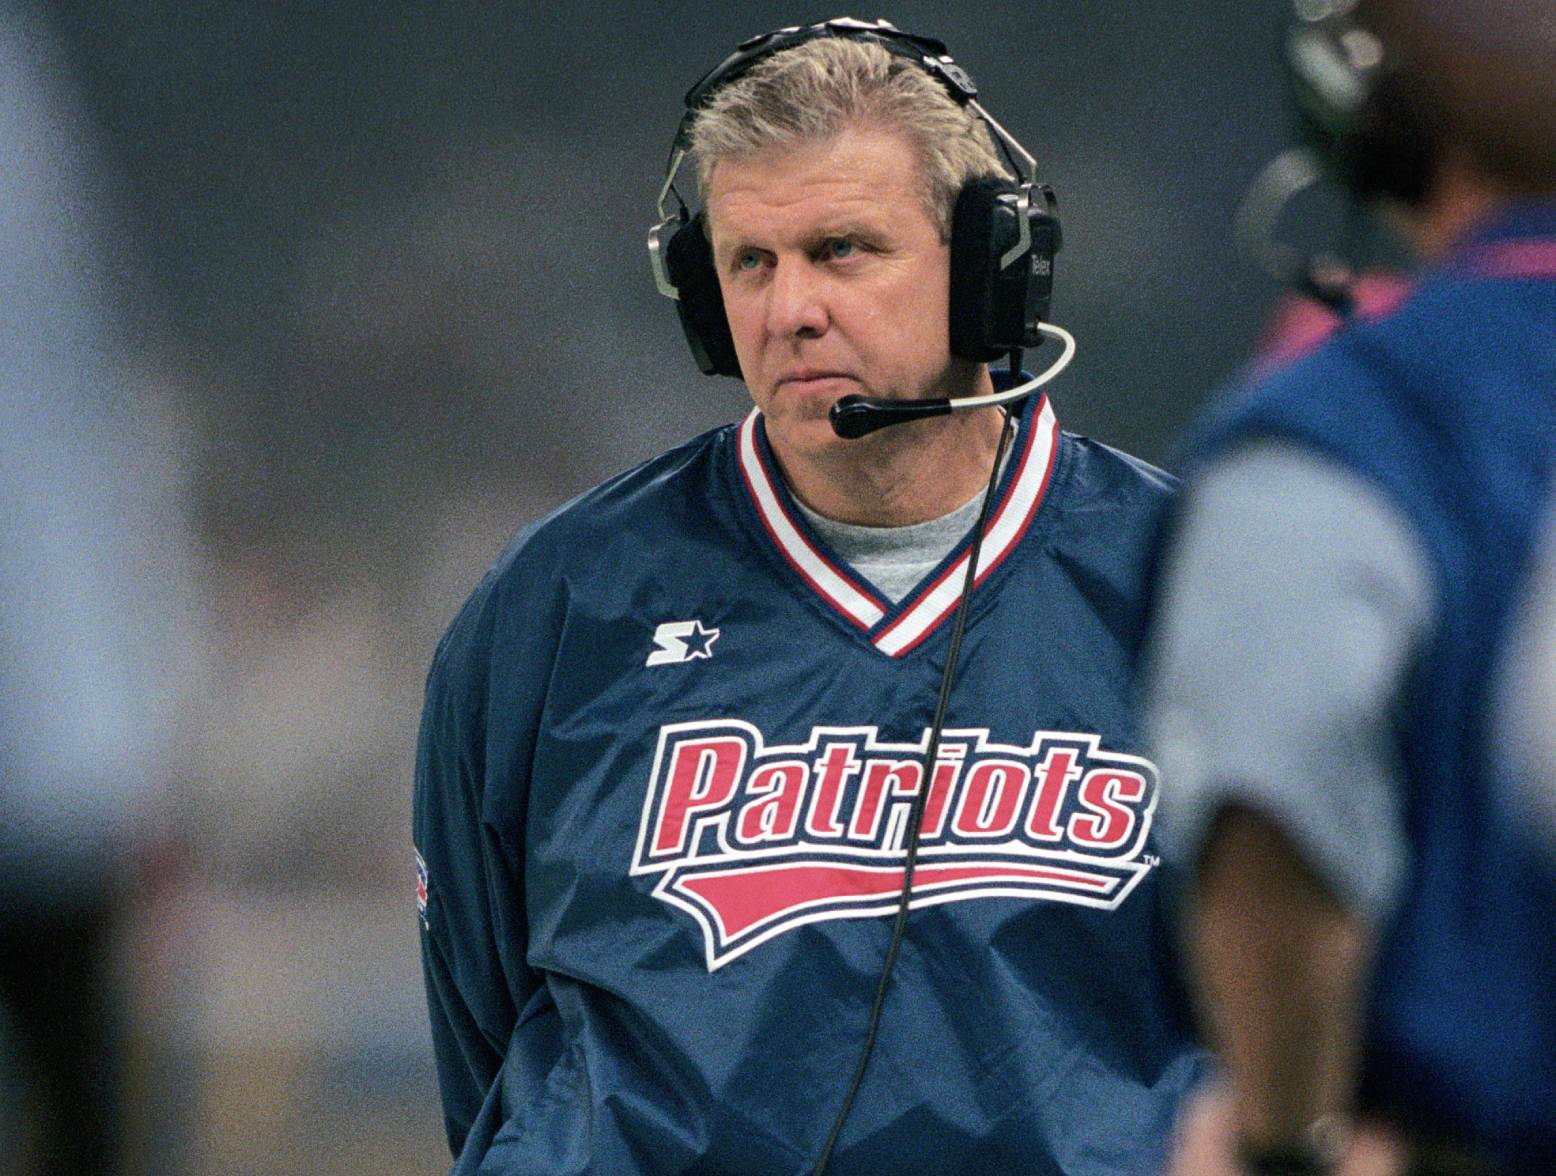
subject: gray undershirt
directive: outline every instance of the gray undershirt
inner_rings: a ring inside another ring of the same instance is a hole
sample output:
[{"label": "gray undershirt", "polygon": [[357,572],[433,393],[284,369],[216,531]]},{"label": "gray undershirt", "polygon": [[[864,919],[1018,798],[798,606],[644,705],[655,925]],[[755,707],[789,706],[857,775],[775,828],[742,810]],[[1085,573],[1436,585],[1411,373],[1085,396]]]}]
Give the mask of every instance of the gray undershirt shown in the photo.
[{"label": "gray undershirt", "polygon": [[[794,497],[796,504],[808,522],[833,551],[895,604],[901,602],[957,545],[975,526],[987,486],[965,503],[945,515],[921,523],[892,527],[877,527],[838,522],[819,514]],[[1001,473],[1014,447],[1013,440],[1002,459]]]},{"label": "gray undershirt", "polygon": [[1164,581],[1146,681],[1147,724],[1163,778],[1159,827],[1166,850],[1185,863],[1196,861],[1214,816],[1229,802],[1253,807],[1278,824],[1343,902],[1370,920],[1385,916],[1398,893],[1408,856],[1400,822],[1401,772],[1390,724],[1412,654],[1436,615],[1436,591],[1425,552],[1398,508],[1361,477],[1309,451],[1279,442],[1259,440],[1218,461],[1190,491]]},{"label": "gray undershirt", "polygon": [[894,527],[875,527],[844,523],[828,519],[800,503],[799,508],[815,530],[838,555],[895,604],[905,597],[963,539],[977,520],[983,492],[944,516],[916,524]]}]

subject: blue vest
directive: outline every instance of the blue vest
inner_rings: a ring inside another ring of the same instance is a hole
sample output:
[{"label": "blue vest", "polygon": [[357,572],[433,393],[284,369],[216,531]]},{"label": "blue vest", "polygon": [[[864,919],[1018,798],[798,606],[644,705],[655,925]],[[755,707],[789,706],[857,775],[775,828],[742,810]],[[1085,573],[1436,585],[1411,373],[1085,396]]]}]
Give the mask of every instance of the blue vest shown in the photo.
[{"label": "blue vest", "polygon": [[1381,490],[1404,515],[1430,560],[1438,601],[1437,623],[1410,674],[1395,732],[1406,778],[1404,813],[1413,858],[1403,900],[1386,928],[1376,967],[1364,1061],[1362,1102],[1431,1131],[1448,1130],[1506,1158],[1513,1171],[1556,1171],[1556,890],[1536,862],[1497,770],[1490,710],[1494,673],[1556,467],[1556,204],[1518,206],[1471,238],[1390,317],[1349,327],[1328,345],[1218,409],[1189,452],[1189,471],[1248,438],[1290,439],[1341,464]]}]

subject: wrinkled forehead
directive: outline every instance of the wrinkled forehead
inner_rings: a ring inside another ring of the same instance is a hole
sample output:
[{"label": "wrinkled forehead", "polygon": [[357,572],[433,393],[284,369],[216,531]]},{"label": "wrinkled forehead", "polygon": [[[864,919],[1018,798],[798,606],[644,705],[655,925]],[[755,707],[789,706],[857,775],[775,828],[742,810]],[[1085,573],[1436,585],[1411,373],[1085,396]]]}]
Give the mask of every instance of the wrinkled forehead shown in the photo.
[{"label": "wrinkled forehead", "polygon": [[855,123],[825,138],[807,138],[771,144],[750,152],[728,154],[713,162],[700,196],[711,221],[723,196],[738,188],[744,192],[759,189],[776,202],[833,192],[849,198],[863,191],[889,215],[906,215],[916,207],[929,211],[933,208],[932,192],[923,157],[912,136],[894,127]]}]

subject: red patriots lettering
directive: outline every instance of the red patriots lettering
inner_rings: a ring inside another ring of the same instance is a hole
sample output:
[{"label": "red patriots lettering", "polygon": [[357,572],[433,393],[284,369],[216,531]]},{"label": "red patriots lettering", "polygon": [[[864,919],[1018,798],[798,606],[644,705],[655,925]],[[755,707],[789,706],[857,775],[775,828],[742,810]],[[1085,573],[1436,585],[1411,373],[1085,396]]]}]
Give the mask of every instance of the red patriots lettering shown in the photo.
[{"label": "red patriots lettering", "polygon": [[824,756],[817,763],[817,782],[805,823],[807,832],[819,837],[840,837],[844,831],[838,817],[844,788],[848,779],[859,772],[860,766],[852,747],[847,744],[827,744]]},{"label": "red patriots lettering", "polygon": [[849,829],[850,837],[873,841],[878,835],[889,792],[893,796],[912,796],[918,792],[924,767],[919,760],[872,760],[866,766],[859,797]]},{"label": "red patriots lettering", "polygon": [[1125,843],[1133,829],[1135,821],[1134,807],[1143,799],[1146,791],[1145,777],[1136,772],[1098,769],[1088,773],[1079,790],[1079,801],[1090,811],[1074,815],[1069,826],[1071,836],[1078,844],[1094,849],[1115,848]]},{"label": "red patriots lettering", "polygon": [[970,837],[992,837],[1009,835],[1014,829],[1019,815],[1019,807],[1025,795],[1032,772],[1025,764],[1011,760],[985,760],[977,763],[969,772],[952,827],[957,833]]},{"label": "red patriots lettering", "polygon": [[943,834],[946,815],[952,794],[958,781],[962,766],[963,749],[952,746],[943,746],[937,759],[926,802],[922,826],[922,836],[935,840]]},{"label": "red patriots lettering", "polygon": [[1034,802],[1025,828],[1029,837],[1043,841],[1057,841],[1063,836],[1056,822],[1056,816],[1063,802],[1069,785],[1081,775],[1081,769],[1075,766],[1076,753],[1072,748],[1053,748],[1036,770],[1038,785]]},{"label": "red patriots lettering", "polygon": [[[927,732],[915,743],[882,741],[875,727],[814,727],[803,744],[769,745],[760,730],[738,719],[669,724],[661,730],[630,872],[658,875],[653,895],[693,916],[704,931],[710,969],[801,923],[890,913],[901,891],[903,845],[912,807],[924,786]],[[1038,731],[1025,746],[992,741],[987,730],[946,730],[927,786],[910,905],[917,906],[979,898],[1030,898],[1111,909],[1121,903],[1155,862],[1144,853],[1156,797],[1156,768],[1143,758],[1102,750],[1093,734]]]},{"label": "red patriots lettering", "polygon": [[803,761],[786,760],[761,766],[753,772],[748,791],[759,795],[742,809],[737,823],[736,836],[739,841],[749,843],[765,840],[786,840],[794,836],[801,802],[809,775],[809,768]]},{"label": "red patriots lettering", "polygon": [[669,771],[664,810],[653,843],[653,854],[680,853],[686,848],[689,827],[698,812],[722,809],[735,794],[745,762],[746,743],[738,739],[714,737],[677,744]]}]

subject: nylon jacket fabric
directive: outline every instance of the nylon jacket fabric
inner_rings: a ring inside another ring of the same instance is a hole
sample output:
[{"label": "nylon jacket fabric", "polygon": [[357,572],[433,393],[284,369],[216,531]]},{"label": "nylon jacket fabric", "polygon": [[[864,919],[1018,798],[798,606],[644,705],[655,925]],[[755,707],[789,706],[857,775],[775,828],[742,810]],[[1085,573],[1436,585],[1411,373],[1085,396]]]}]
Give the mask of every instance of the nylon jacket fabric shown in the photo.
[{"label": "nylon jacket fabric", "polygon": [[[833,558],[787,497],[755,413],[606,483],[522,533],[473,594],[441,643],[430,674],[417,765],[414,830],[425,900],[421,937],[445,1114],[457,1173],[802,1173],[813,1169],[857,1061],[901,883],[901,841],[940,681],[966,543],[895,606]],[[1029,405],[999,488],[929,801],[914,902],[872,1063],[829,1170],[840,1173],[1015,1173],[1114,1176],[1157,1171],[1179,1099],[1203,1071],[1172,988],[1153,839],[1156,774],[1137,748],[1125,694],[1142,543],[1171,486],[1165,475],[1104,446],[1060,432],[1046,401]]]}]

